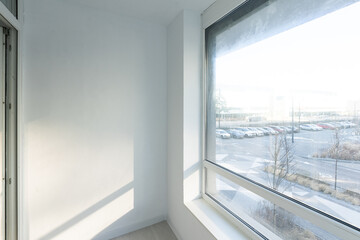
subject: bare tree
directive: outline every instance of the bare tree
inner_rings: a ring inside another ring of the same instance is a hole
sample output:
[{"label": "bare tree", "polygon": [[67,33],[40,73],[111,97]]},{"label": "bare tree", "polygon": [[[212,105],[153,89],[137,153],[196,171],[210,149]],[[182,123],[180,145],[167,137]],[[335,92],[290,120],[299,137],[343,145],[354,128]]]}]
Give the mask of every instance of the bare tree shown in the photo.
[{"label": "bare tree", "polygon": [[[293,143],[290,142],[287,137],[286,132],[273,136],[272,142],[270,147],[270,151],[271,161],[266,165],[265,169],[268,174],[269,183],[272,189],[279,191],[282,184],[282,191],[285,191],[291,184],[291,182],[287,182],[287,186],[283,184],[286,179],[292,174],[294,165],[293,161],[294,159],[294,150]],[[283,214],[275,204],[273,204],[271,217],[274,225],[277,226],[279,220]]]},{"label": "bare tree", "polygon": [[334,189],[337,190],[338,167],[338,163],[339,159],[352,159],[354,155],[347,155],[346,148],[346,143],[344,144],[343,142],[344,138],[342,137],[342,133],[341,129],[337,128],[336,128],[333,135],[332,136],[332,141],[333,143],[328,149],[324,150],[321,154],[317,154],[314,156],[319,157],[317,156],[324,158],[330,158],[335,160],[334,179]]},{"label": "bare tree", "polygon": [[[270,148],[270,152],[271,160],[266,167],[266,171],[268,175],[270,186],[273,190],[279,191],[280,185],[292,174],[294,166],[293,159],[294,161],[294,146],[288,139],[286,133],[282,133],[284,134],[274,135],[272,143]],[[283,190],[285,190],[289,186],[284,186]]]},{"label": "bare tree", "polygon": [[332,145],[330,152],[331,150],[331,155],[334,157],[335,161],[335,176],[334,188],[336,191],[337,187],[337,180],[338,166],[338,162],[340,150],[341,137],[340,130],[337,128],[336,127],[334,134],[334,142],[333,147]]},{"label": "bare tree", "polygon": [[227,106],[226,101],[222,95],[221,94],[220,90],[219,89],[216,93],[216,103],[215,101],[216,114],[218,114],[218,128],[221,128],[220,124],[221,122],[221,114],[227,110]]}]

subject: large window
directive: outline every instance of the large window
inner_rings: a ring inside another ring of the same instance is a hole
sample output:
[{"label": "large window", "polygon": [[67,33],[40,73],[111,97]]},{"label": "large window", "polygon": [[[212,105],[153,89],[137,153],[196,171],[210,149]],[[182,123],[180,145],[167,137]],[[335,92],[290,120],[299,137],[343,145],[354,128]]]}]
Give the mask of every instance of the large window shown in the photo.
[{"label": "large window", "polygon": [[249,228],[256,237],[268,239],[360,239],[360,83],[360,2],[353,0],[248,0],[232,12],[206,29],[206,131],[204,171],[205,185],[204,198],[219,206],[230,216]]}]

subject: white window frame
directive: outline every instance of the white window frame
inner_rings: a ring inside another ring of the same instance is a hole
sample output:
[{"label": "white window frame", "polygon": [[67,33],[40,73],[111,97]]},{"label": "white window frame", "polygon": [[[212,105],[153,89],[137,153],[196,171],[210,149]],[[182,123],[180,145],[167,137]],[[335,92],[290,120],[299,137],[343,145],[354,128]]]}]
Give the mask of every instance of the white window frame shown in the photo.
[{"label": "white window frame", "polygon": [[[202,186],[202,195],[203,199],[220,212],[252,239],[280,239],[279,237],[261,225],[253,221],[246,219],[238,220],[243,216],[238,216],[225,208],[223,205],[206,193],[206,171],[211,171],[258,195],[286,210],[296,215],[325,230],[341,239],[356,240],[360,239],[360,232],[356,230],[349,224],[299,201],[277,192],[265,186],[240,175],[215,163],[205,160],[206,128],[207,78],[207,64],[205,44],[205,29],[225,16],[240,5],[248,0],[236,0],[232,1],[218,0],[213,4],[202,14],[203,27],[202,31],[203,39],[203,82],[202,86],[203,92],[203,137],[203,162],[202,177],[203,181]],[[256,232],[259,231],[260,235]]]}]

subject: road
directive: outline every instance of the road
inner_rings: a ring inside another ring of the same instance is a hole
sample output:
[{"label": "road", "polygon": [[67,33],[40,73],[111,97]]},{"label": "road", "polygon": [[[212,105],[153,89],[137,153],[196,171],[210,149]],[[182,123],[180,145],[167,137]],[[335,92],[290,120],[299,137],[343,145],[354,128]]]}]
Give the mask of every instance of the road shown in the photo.
[{"label": "road", "polygon": [[[328,148],[333,144],[334,131],[323,131],[315,132],[303,131],[294,135],[294,163],[296,172],[333,185],[335,177],[335,160],[329,159],[313,158],[314,153],[319,153]],[[270,149],[274,140],[274,136],[265,136],[263,137],[236,139],[221,139],[217,138],[217,153],[216,160],[220,163],[229,163],[233,164],[237,172],[248,175],[255,172],[264,170],[258,167],[263,166],[271,160]],[[337,184],[340,188],[349,190],[360,193],[360,161],[338,160],[338,176]],[[353,129],[345,129],[342,134],[343,142],[348,141],[356,141],[351,133]],[[256,162],[256,166],[252,165]],[[253,168],[256,167],[257,171]]]}]

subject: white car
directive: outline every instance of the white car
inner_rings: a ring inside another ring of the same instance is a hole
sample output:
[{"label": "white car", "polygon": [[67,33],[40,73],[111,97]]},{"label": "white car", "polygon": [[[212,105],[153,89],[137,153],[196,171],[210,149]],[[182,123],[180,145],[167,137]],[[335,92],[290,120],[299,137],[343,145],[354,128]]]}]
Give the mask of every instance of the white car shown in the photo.
[{"label": "white car", "polygon": [[267,130],[271,135],[275,135],[279,133],[273,129],[269,127],[263,127],[263,129]]},{"label": "white car", "polygon": [[245,133],[245,137],[249,138],[251,137],[255,137],[256,135],[257,134],[253,131],[245,127],[239,127],[241,128],[237,128],[235,129],[241,131]]},{"label": "white car", "polygon": [[350,126],[348,127],[353,127],[358,126],[356,124],[349,121],[346,121],[346,123]]},{"label": "white car", "polygon": [[314,124],[302,124],[304,125],[300,125],[300,127],[302,130],[313,131],[320,131],[324,129]]},{"label": "white car", "polygon": [[220,129],[217,129],[216,132],[216,137],[224,139],[228,139],[231,138],[231,135],[224,130]]},{"label": "white car", "polygon": [[264,132],[259,130],[260,129],[258,129],[254,127],[248,127],[248,129],[254,132],[255,132],[256,136],[264,136]]},{"label": "white car", "polygon": [[302,124],[304,125],[300,125],[300,127],[302,130],[313,131],[314,131],[314,128],[309,124]]},{"label": "white car", "polygon": [[339,124],[343,126],[343,128],[350,128],[355,126],[357,125],[348,121],[344,121],[342,122],[338,122]]},{"label": "white car", "polygon": [[323,128],[317,125],[313,124],[307,124],[310,125],[314,130],[315,131],[319,131],[323,130]]},{"label": "white car", "polygon": [[337,122],[330,122],[331,126],[332,125],[337,129],[341,129],[342,127],[342,125]]}]

